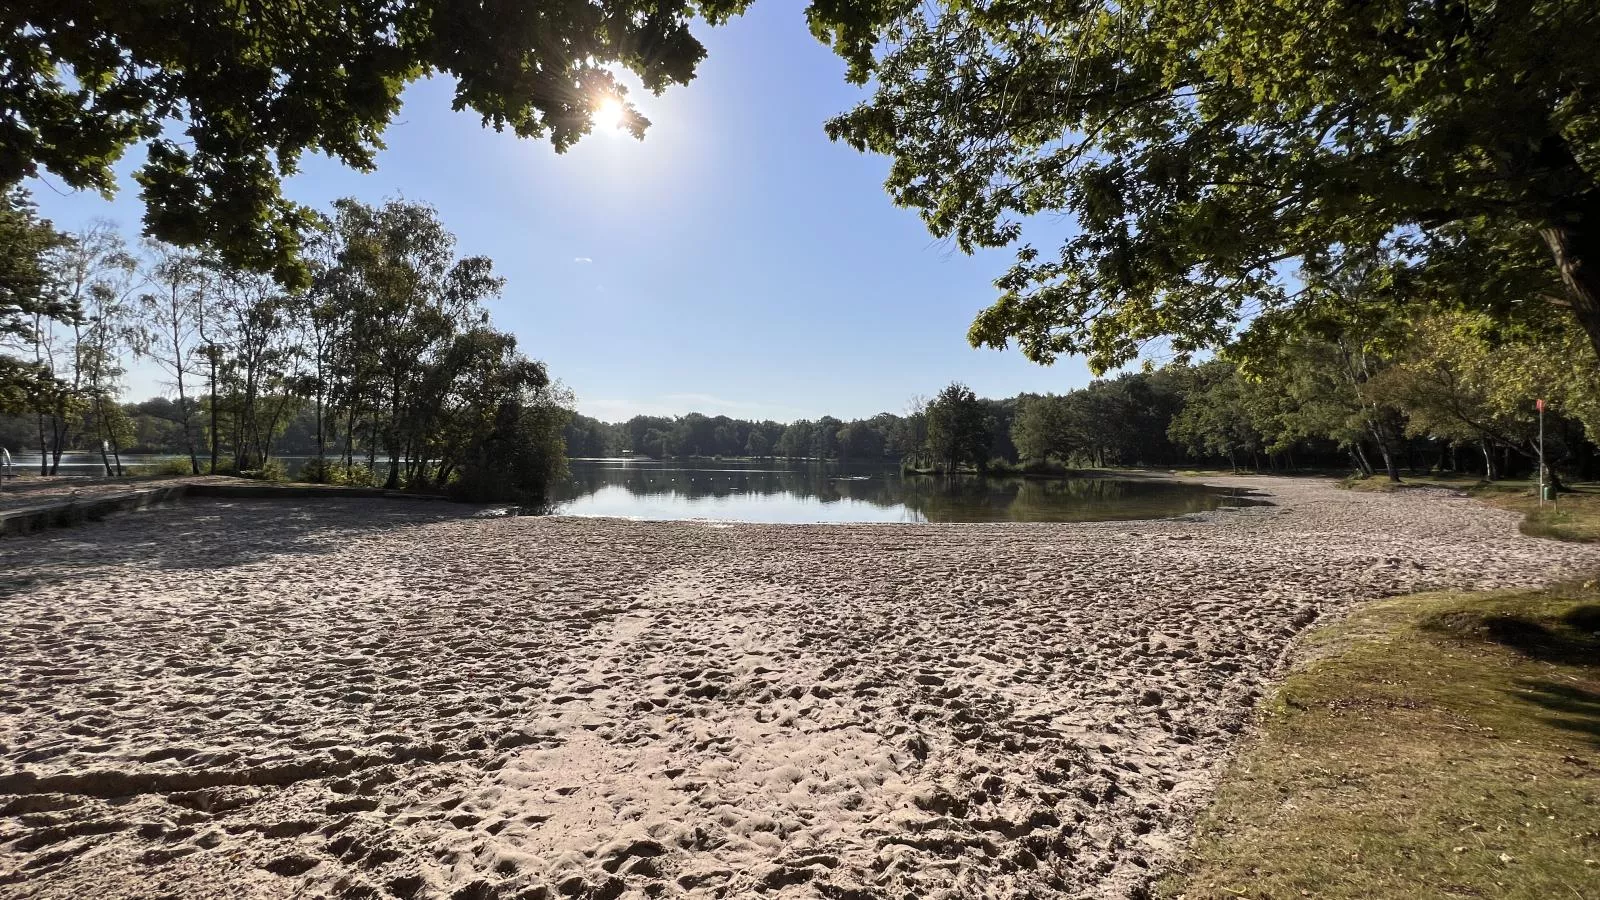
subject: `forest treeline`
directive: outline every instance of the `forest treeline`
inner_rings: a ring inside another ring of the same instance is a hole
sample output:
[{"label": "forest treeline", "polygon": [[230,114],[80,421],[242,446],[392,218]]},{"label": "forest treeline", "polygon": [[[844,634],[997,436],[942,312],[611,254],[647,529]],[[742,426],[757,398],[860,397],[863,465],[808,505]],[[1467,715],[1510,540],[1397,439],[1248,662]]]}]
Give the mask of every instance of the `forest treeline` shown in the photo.
[{"label": "forest treeline", "polygon": [[[1587,352],[1582,332],[1570,326],[1507,331],[1481,315],[1456,312],[1392,318],[1372,333],[1332,328],[1321,338],[1296,337],[1269,347],[1253,344],[1197,364],[1175,363],[1097,380],[1066,393],[986,399],[955,383],[928,400],[913,400],[905,411],[852,420],[827,417],[785,423],[692,413],[679,417],[640,416],[615,424],[572,413],[560,432],[566,454],[575,457],[771,457],[902,464],[916,470],[1060,473],[1076,467],[1218,465],[1262,471],[1345,470],[1369,474],[1446,470],[1493,479],[1531,474],[1536,466],[1539,433],[1534,398],[1547,399],[1546,452],[1555,471],[1586,479],[1600,475],[1600,454],[1590,437],[1600,420],[1600,384],[1572,364]],[[183,410],[169,397],[120,407],[133,437],[128,446],[141,452],[184,452]],[[283,417],[272,444],[282,454],[317,455],[317,407],[303,400]],[[0,445],[26,435],[27,421],[0,419]],[[376,453],[382,430],[354,433],[357,455]]]},{"label": "forest treeline", "polygon": [[[38,453],[41,474],[54,474],[66,450],[96,449],[108,472],[120,472],[123,451],[150,450],[184,455],[190,472],[271,473],[294,427],[295,450],[318,458],[298,475],[303,479],[452,492],[462,497],[542,501],[546,484],[566,465],[561,440],[572,401],[540,363],[521,354],[514,335],[493,329],[483,305],[505,285],[486,257],[456,255],[454,238],[429,206],[396,200],[375,206],[345,199],[307,223],[301,238],[310,280],[293,290],[272,276],[232,266],[220,258],[151,241],[134,246],[107,223],[64,234],[39,217],[25,193],[11,191],[0,209],[0,240],[8,249],[0,318],[0,446]],[[119,402],[124,371],[138,359],[163,371],[171,396],[133,405]]]},{"label": "forest treeline", "polygon": [[713,455],[901,461],[917,469],[1058,472],[1074,466],[1216,464],[1251,470],[1347,470],[1366,475],[1434,470],[1479,475],[1490,480],[1534,473],[1540,448],[1536,399],[1546,399],[1545,452],[1552,471],[1590,480],[1600,474],[1600,453],[1593,440],[1600,425],[1600,389],[1582,330],[1562,319],[1539,327],[1506,328],[1482,313],[1429,311],[1384,317],[1381,323],[1324,328],[1320,337],[1298,335],[1266,346],[1259,331],[1215,358],[1194,364],[1179,362],[1093,381],[1084,388],[1053,394],[982,400],[962,384],[951,384],[928,402],[914,401],[906,412],[849,421],[828,417],[785,424],[692,414],[676,418],[641,416],[613,425],[577,414],[567,426],[567,447],[572,455]]}]

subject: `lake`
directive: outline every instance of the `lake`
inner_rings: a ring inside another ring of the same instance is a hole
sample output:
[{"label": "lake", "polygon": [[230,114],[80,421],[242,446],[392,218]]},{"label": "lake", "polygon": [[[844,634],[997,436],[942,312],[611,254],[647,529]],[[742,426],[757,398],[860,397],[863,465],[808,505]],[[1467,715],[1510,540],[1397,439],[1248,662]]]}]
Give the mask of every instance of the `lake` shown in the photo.
[{"label": "lake", "polygon": [[[661,520],[692,519],[789,523],[904,522],[908,523],[1063,522],[1163,518],[1259,503],[1241,491],[1152,478],[996,478],[902,475],[895,465],[773,460],[658,460],[632,459],[572,459],[569,478],[553,488],[557,514]],[[66,454],[60,472],[75,475],[103,475],[98,454]],[[124,466],[137,470],[181,457],[124,454]],[[18,471],[30,474],[38,471],[37,457],[16,457]],[[292,476],[311,457],[280,457]]]},{"label": "lake", "polygon": [[906,476],[891,466],[766,460],[751,461],[614,459],[572,459],[570,479],[554,492],[558,514],[664,520],[695,519],[789,523],[904,522],[908,523],[1063,522],[1163,518],[1264,502],[1244,496],[1246,492],[1157,479],[1123,478],[1005,478]]}]

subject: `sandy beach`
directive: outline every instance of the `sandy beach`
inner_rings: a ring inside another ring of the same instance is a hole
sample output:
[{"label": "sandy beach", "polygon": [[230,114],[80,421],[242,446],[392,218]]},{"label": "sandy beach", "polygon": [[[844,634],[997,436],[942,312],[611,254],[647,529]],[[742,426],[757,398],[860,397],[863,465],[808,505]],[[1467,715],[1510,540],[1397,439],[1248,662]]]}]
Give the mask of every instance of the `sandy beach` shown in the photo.
[{"label": "sandy beach", "polygon": [[391,501],[201,501],[0,541],[0,895],[31,898],[280,897],[520,898],[641,896],[882,898],[1133,897],[1181,855],[1187,833],[1240,729],[1307,627],[1364,599],[1429,588],[1528,585],[1600,571],[1600,548],[1522,537],[1514,515],[1440,492],[1350,493],[1313,479],[1211,479],[1261,490],[1275,504],[1173,520],[1061,525],[766,526],[483,516],[471,507]]}]

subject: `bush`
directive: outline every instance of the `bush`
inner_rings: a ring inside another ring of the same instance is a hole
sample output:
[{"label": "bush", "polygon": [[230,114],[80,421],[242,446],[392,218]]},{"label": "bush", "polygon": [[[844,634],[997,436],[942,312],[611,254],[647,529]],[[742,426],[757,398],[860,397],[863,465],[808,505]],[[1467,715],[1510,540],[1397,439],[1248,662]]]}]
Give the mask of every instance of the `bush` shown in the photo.
[{"label": "bush", "polygon": [[328,483],[347,486],[360,487],[376,487],[378,483],[376,476],[372,469],[363,463],[355,462],[348,467],[336,466],[331,467],[329,473],[330,479]]},{"label": "bush", "polygon": [[138,473],[146,475],[176,477],[181,476],[190,476],[194,474],[190,460],[186,458],[164,460],[157,463],[138,467]]},{"label": "bush", "polygon": [[297,481],[319,484],[329,484],[334,483],[337,476],[337,464],[325,458],[315,458],[308,461],[301,469]]},{"label": "bush", "polygon": [[242,471],[241,476],[257,480],[272,482],[285,482],[289,480],[286,467],[281,460],[269,459],[259,469]]},{"label": "bush", "polygon": [[1014,476],[1022,473],[1022,466],[1000,457],[994,457],[988,461],[984,469],[985,473],[992,476]]},{"label": "bush", "polygon": [[363,463],[354,462],[347,469],[340,458],[316,458],[310,460],[302,467],[296,480],[308,483],[363,487],[377,486],[377,480],[372,470]]},{"label": "bush", "polygon": [[1069,467],[1061,461],[1053,459],[1041,459],[1039,460],[1031,460],[1023,464],[1022,470],[1025,474],[1036,475],[1065,476],[1071,473]]},{"label": "bush", "polygon": [[494,430],[476,442],[468,452],[457,477],[450,483],[450,494],[457,499],[472,502],[512,502],[541,511],[549,507],[551,482],[567,473],[563,429],[571,413],[550,403],[526,403],[514,401],[504,404],[498,413]]},{"label": "bush", "polygon": [[1066,476],[1072,471],[1063,463],[1055,459],[1041,460],[1036,459],[1018,463],[996,457],[990,461],[987,468],[987,473],[996,476]]}]

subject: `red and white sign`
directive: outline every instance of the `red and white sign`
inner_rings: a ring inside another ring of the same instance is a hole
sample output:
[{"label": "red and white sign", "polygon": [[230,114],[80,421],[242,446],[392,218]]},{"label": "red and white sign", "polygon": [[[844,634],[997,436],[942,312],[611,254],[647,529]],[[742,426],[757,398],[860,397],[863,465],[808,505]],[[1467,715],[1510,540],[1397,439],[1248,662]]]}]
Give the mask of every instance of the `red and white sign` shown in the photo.
[{"label": "red and white sign", "polygon": [[1539,412],[1543,412],[1545,409],[1545,401],[1541,398],[1536,400],[1536,407]]}]

